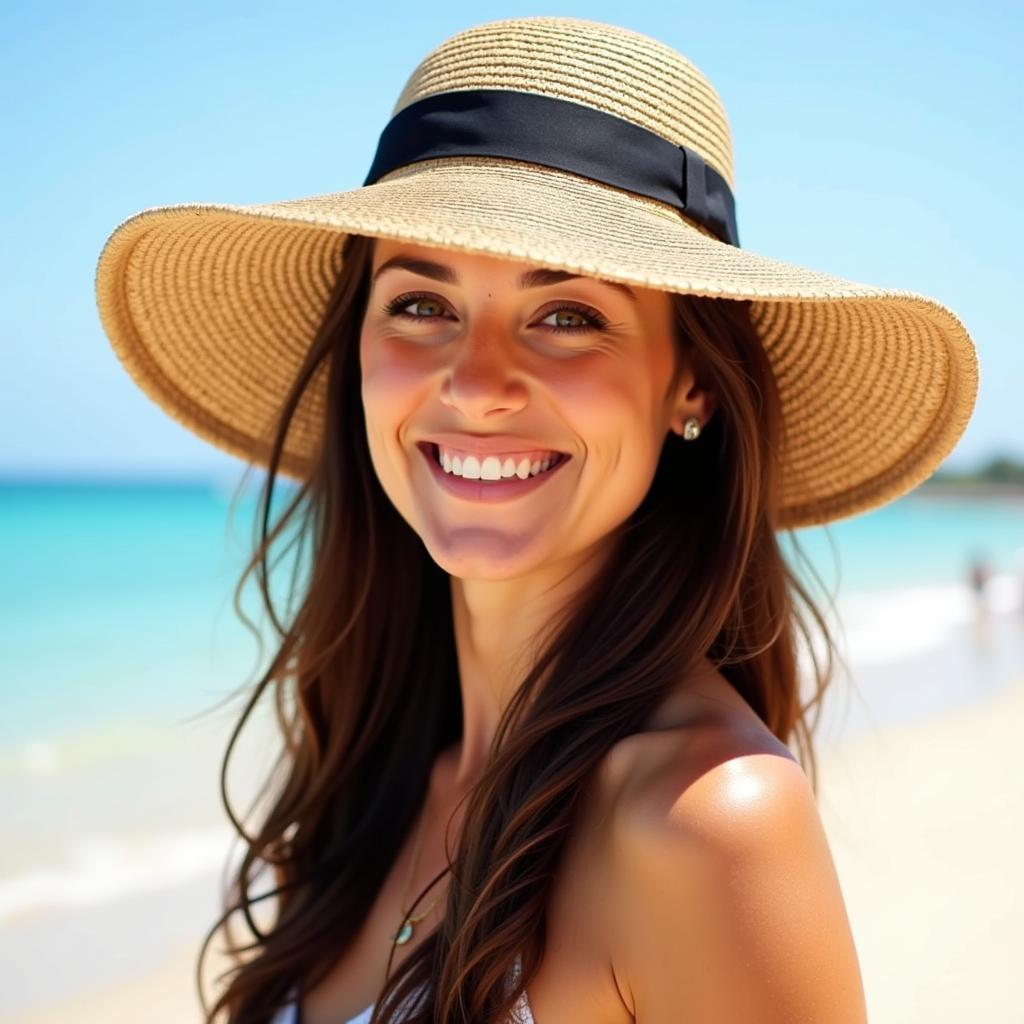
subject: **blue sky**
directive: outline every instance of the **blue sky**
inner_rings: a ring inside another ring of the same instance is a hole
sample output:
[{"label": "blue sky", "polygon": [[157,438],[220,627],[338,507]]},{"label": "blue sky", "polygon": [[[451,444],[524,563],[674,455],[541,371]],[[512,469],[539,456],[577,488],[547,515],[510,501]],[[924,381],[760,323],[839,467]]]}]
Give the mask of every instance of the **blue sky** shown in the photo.
[{"label": "blue sky", "polygon": [[0,179],[4,194],[0,280],[6,322],[0,335],[6,372],[0,414],[0,473],[194,475],[235,473],[241,464],[178,426],[139,391],[116,360],[98,322],[92,289],[95,261],[109,232],[122,220],[144,207],[184,202],[255,203],[359,187],[392,106],[413,67],[441,40],[474,23],[518,15],[559,14],[612,22],[653,35],[681,51],[710,78],[725,103],[734,136],[738,221],[743,247],[866,282],[922,292],[950,305],[967,324],[980,350],[981,383],[975,416],[947,466],[967,467],[999,451],[1024,457],[1024,350],[1017,304],[1024,268],[1021,211],[1024,6],[1017,4],[858,3],[854,5],[728,2],[709,4],[516,3],[370,4],[159,3],[46,5],[22,2],[7,12],[0,48],[4,150]]}]

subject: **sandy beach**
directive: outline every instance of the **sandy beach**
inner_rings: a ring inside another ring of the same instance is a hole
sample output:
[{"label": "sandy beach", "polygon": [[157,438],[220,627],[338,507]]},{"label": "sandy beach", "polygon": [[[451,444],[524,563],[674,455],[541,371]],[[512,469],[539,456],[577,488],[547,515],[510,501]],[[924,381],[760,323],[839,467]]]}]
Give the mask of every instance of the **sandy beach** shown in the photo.
[{"label": "sandy beach", "polygon": [[[820,785],[819,805],[844,892],[859,955],[871,1024],[982,1021],[999,1024],[1024,1021],[1014,976],[1024,944],[1024,895],[1019,868],[1024,861],[1024,788],[1020,780],[1020,742],[1024,732],[1024,676],[1023,672],[970,704],[819,745]],[[76,991],[7,1018],[13,1024],[117,1024],[143,1020],[157,1024],[196,1024],[201,1019],[194,978],[199,938],[209,923],[215,895],[212,880],[203,876],[158,893],[140,894],[118,905],[95,909],[91,927],[81,915],[76,926],[79,955],[97,957],[96,942],[131,947],[149,926],[166,929],[164,947],[125,965],[120,977],[78,983]],[[60,940],[50,970],[57,972],[76,955],[74,942]],[[211,954],[208,978],[216,975],[224,963]],[[124,951],[108,948],[105,955],[119,957]]]},{"label": "sandy beach", "polygon": [[1004,692],[976,705],[842,744],[822,756],[820,809],[842,885],[859,955],[871,1023],[984,1021],[988,1024],[1018,1024],[1024,1017],[1017,981],[1024,942],[1024,895],[1020,867],[1024,860],[1024,787],[1020,780],[1021,739],[1024,735],[1024,672]]}]

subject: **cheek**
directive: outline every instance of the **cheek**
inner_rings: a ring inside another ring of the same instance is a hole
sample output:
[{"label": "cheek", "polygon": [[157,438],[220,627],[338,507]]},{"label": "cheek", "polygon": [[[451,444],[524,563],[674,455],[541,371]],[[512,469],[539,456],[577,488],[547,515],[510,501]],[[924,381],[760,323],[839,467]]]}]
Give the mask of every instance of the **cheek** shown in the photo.
[{"label": "cheek", "polygon": [[650,368],[625,359],[616,359],[565,377],[557,386],[566,419],[586,447],[587,457],[597,463],[642,475],[647,472],[651,459],[657,457],[657,449],[652,453],[652,445],[656,444],[650,382]]},{"label": "cheek", "polygon": [[403,427],[416,407],[423,384],[423,371],[414,367],[410,359],[402,357],[379,340],[363,337],[360,346],[361,394],[365,427],[370,457],[378,477],[387,492],[396,500],[392,489],[403,474],[401,453],[397,451]]},{"label": "cheek", "polygon": [[383,341],[364,335],[360,343],[361,388],[363,401],[369,426],[377,425],[382,426],[395,415],[400,415],[404,407],[414,398],[424,379],[423,367],[411,354]]}]

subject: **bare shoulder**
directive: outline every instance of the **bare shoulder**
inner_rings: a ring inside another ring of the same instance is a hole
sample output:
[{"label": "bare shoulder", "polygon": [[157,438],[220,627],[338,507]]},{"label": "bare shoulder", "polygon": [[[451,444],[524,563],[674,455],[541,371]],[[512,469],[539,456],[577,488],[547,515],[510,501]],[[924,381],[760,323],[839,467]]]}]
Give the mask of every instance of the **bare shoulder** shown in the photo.
[{"label": "bare shoulder", "polygon": [[611,959],[626,1003],[638,1024],[667,1024],[685,1017],[701,1024],[737,1024],[755,1019],[761,1022],[828,1021],[832,1024],[862,1024],[867,1019],[860,971],[840,886],[810,783],[794,754],[746,707],[727,701],[711,714],[695,714],[677,728],[638,736],[629,753],[613,811],[615,936]]}]

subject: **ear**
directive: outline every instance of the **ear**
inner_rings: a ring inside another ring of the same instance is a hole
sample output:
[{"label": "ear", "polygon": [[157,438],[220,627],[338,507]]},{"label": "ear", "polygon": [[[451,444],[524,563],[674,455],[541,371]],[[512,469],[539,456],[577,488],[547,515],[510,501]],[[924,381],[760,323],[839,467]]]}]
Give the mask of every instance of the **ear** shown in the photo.
[{"label": "ear", "polygon": [[717,408],[717,397],[714,392],[696,383],[692,372],[688,371],[683,374],[676,392],[670,424],[673,432],[682,437],[685,421],[692,416],[697,418],[702,429],[705,427]]}]

